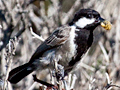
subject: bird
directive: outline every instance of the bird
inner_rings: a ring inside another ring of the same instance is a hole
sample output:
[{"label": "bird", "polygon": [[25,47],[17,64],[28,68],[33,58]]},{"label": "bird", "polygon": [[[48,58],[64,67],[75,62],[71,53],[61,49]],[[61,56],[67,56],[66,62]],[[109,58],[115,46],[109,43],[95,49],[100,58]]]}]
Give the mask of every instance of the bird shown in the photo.
[{"label": "bird", "polygon": [[[54,60],[56,60],[58,64],[62,65],[64,68],[65,73],[68,73],[73,70],[73,69],[76,65],[81,59],[82,57],[87,51],[91,46],[93,42],[93,35],[94,37],[93,31],[94,31],[96,27],[101,25],[103,27],[107,30],[109,30],[111,27],[110,23],[108,20],[109,24],[103,23],[107,21],[101,17],[99,13],[95,10],[91,9],[81,9],[77,11],[74,16],[70,23],[64,25],[59,27],[55,30],[53,32],[36,50],[28,62],[22,65],[15,68],[9,72],[8,81],[13,84],[15,84],[31,73],[36,70],[40,70],[41,71],[47,68],[51,68],[54,67]],[[109,29],[108,27],[109,25],[110,27]],[[107,28],[106,27],[107,24]]]}]

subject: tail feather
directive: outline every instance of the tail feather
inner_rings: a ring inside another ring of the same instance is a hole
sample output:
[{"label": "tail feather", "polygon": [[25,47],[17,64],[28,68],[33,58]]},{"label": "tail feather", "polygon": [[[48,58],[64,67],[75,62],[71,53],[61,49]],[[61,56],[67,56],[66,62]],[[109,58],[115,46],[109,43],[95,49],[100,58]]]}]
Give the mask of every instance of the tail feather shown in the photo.
[{"label": "tail feather", "polygon": [[10,71],[8,79],[8,81],[14,84],[18,82],[26,76],[33,72],[35,69],[35,67],[34,66],[29,64],[28,62],[27,64],[25,64],[14,69]]}]

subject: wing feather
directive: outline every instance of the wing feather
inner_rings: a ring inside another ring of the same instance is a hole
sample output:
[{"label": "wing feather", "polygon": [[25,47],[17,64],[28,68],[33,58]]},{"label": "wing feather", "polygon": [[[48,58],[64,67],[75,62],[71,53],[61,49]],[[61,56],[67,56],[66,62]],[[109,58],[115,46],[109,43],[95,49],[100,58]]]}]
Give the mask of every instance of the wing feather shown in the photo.
[{"label": "wing feather", "polygon": [[67,26],[63,26],[61,27],[56,29],[43,43],[37,48],[35,52],[31,58],[30,62],[34,61],[34,59],[36,59],[42,56],[43,53],[48,50],[52,49],[56,47],[58,47],[63,44],[68,40],[70,31],[72,29],[70,27],[66,25]]}]

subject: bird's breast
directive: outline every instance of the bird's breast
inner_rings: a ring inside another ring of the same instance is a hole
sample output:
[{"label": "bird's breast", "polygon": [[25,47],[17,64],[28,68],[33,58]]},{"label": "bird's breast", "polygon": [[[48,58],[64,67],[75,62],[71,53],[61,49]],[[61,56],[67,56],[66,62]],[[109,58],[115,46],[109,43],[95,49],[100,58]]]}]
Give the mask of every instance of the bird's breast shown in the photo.
[{"label": "bird's breast", "polygon": [[80,57],[84,54],[91,45],[93,41],[93,33],[88,30],[84,30],[83,28],[83,30],[81,29],[80,31],[76,31],[77,34],[75,38],[75,43],[76,43],[78,47],[76,48],[77,52],[78,53]]},{"label": "bird's breast", "polygon": [[74,58],[75,58],[77,52],[76,47],[77,49],[77,44],[75,42],[76,33],[75,32],[75,27],[73,26],[72,25],[70,33],[68,34],[70,34],[68,39],[65,44],[60,47],[58,52],[61,57],[61,59],[59,61],[60,64],[66,67],[67,65],[68,67],[69,62]]}]

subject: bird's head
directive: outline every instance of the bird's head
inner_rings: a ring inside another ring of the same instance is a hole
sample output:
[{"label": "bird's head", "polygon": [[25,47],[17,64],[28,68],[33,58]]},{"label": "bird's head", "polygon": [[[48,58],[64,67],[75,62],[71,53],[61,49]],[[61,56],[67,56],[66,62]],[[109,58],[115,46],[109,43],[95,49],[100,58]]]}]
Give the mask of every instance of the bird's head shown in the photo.
[{"label": "bird's head", "polygon": [[100,25],[106,29],[106,30],[110,30],[111,28],[111,23],[110,22],[105,20],[106,19],[101,18],[100,14],[96,11],[91,9],[79,9],[81,10],[77,11],[71,23],[70,24],[70,25],[74,25],[78,28],[83,29],[93,30],[99,25]]}]

